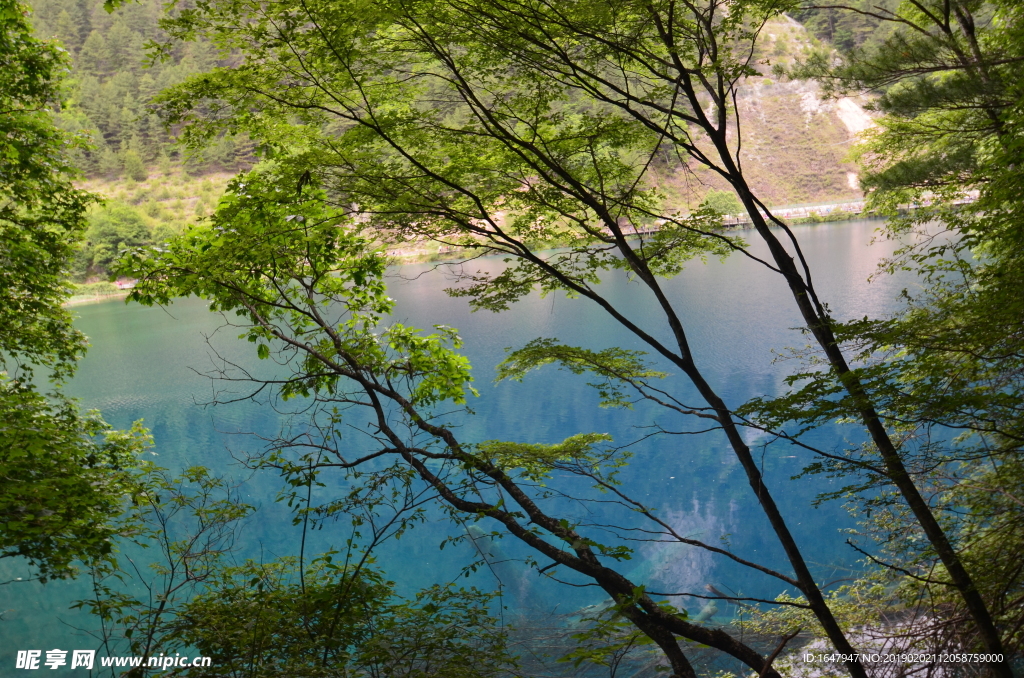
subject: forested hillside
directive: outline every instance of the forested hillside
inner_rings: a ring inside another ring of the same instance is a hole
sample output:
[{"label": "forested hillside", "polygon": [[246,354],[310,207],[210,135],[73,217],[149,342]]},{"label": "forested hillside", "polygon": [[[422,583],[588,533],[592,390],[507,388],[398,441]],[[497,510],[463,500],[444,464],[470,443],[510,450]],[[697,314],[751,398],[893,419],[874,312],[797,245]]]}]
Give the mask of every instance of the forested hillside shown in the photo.
[{"label": "forested hillside", "polygon": [[[72,71],[65,84],[68,99],[56,118],[62,129],[87,136],[90,144],[73,150],[73,162],[88,181],[88,188],[107,198],[107,203],[90,211],[90,228],[73,266],[74,279],[79,282],[106,278],[110,264],[126,247],[160,243],[212,210],[228,177],[253,162],[253,144],[245,137],[221,135],[205,149],[186,153],[174,143],[174,128],[167,128],[153,111],[153,98],[163,90],[218,65],[220,56],[209,42],[169,42],[159,23],[164,8],[155,0],[128,3],[112,13],[105,11],[102,0],[35,0],[32,19],[37,36],[59,40],[71,57]],[[770,22],[758,43],[758,62],[765,75],[741,89],[738,104],[744,126],[745,170],[752,185],[773,205],[844,201],[860,195],[855,168],[846,156],[855,134],[864,124],[848,115],[866,117],[857,104],[847,100],[845,106],[819,101],[817,84],[807,81],[776,82],[771,73],[773,66],[789,63],[823,39],[836,38],[843,45],[878,39],[877,21],[847,12],[834,16],[833,10],[809,10],[801,14],[814,35],[797,22],[784,17]],[[656,180],[682,209],[692,209],[717,191],[730,189],[723,179],[692,163],[684,169],[676,158],[666,157]],[[153,58],[155,44],[167,45],[160,59]]]},{"label": "forested hillside", "polygon": [[[252,162],[252,144],[239,137],[221,137],[199,157],[184,157],[173,143],[173,131],[167,131],[147,107],[155,93],[216,65],[219,55],[206,42],[174,43],[163,61],[150,60],[146,45],[165,42],[166,37],[158,25],[163,7],[155,0],[127,4],[111,14],[104,10],[102,0],[35,0],[33,19],[37,36],[60,39],[74,61],[69,102],[58,118],[65,129],[87,133],[93,140],[94,150],[79,151],[76,163],[88,177],[142,181],[150,174],[166,175],[180,163],[192,174],[235,170]],[[762,35],[761,48],[766,76],[757,87],[747,88],[740,102],[747,147],[747,170],[755,186],[776,205],[847,199],[860,194],[850,176],[855,169],[845,158],[853,133],[832,105],[818,105],[815,85],[805,82],[777,83],[769,77],[772,65],[790,60],[815,40],[795,21],[778,20]],[[663,185],[686,207],[701,203],[708,190],[727,188],[710,175],[686,173],[670,163],[662,174]],[[830,10],[808,10],[803,17],[820,39],[835,33],[841,40],[850,31],[862,37],[876,22],[831,17]],[[197,196],[185,198],[195,204]]]},{"label": "forested hillside", "polygon": [[68,101],[58,117],[59,124],[66,130],[86,133],[92,140],[93,149],[79,151],[75,162],[88,176],[123,177],[141,182],[151,170],[166,174],[180,161],[192,173],[238,169],[250,160],[250,146],[231,137],[223,137],[202,156],[182,157],[171,144],[172,136],[146,108],[154,95],[192,74],[205,71],[216,65],[217,57],[212,47],[204,42],[176,45],[163,61],[147,62],[147,45],[166,38],[157,24],[164,8],[154,0],[126,4],[114,13],[105,12],[102,0],[38,0],[33,3],[35,32],[42,38],[58,38],[70,54],[73,62]]},{"label": "forested hillside", "polygon": [[[211,213],[229,176],[252,163],[251,145],[243,138],[222,136],[200,153],[185,153],[174,144],[174,131],[166,129],[150,109],[153,97],[160,91],[217,65],[217,54],[207,42],[175,44],[162,60],[148,60],[147,45],[167,39],[158,25],[163,9],[158,1],[128,3],[115,12],[107,13],[101,0],[39,0],[33,4],[32,24],[37,36],[48,39],[56,38],[69,53],[72,66],[70,76],[64,83],[66,100],[54,120],[64,130],[87,137],[88,143],[71,151],[73,164],[82,172],[85,188],[105,198],[104,204],[92,208],[88,215],[89,228],[73,262],[72,273],[76,282],[107,278],[110,263],[127,247],[160,243],[182,231],[187,224]],[[101,288],[94,286],[86,290],[89,294]]]}]

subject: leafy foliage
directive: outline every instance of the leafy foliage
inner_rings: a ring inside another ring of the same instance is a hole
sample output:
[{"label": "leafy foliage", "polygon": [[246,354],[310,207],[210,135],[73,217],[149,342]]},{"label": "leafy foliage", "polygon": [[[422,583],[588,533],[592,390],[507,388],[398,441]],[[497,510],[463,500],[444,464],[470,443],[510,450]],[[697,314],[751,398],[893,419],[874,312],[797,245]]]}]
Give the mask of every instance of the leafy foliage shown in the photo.
[{"label": "leafy foliage", "polygon": [[611,437],[606,434],[577,434],[560,443],[551,445],[514,443],[501,441],[485,441],[479,444],[478,448],[483,457],[496,466],[509,472],[521,472],[524,478],[534,481],[540,481],[549,476],[554,469],[569,463],[591,465],[596,468],[604,466],[608,459],[606,455],[594,455],[591,448],[597,443],[610,441]]},{"label": "leafy foliage", "polygon": [[409,678],[440,676],[459,678],[505,677],[514,665],[506,647],[504,631],[494,625],[487,606],[492,596],[475,591],[435,587],[419,593],[413,601],[397,598],[392,583],[371,567],[358,569],[335,562],[329,553],[314,561],[299,582],[294,562],[254,563],[223,569],[207,591],[185,604],[171,625],[169,638],[213,658],[212,667],[190,672],[202,676],[260,677],[283,676],[358,678],[381,675]]},{"label": "leafy foliage", "polygon": [[[302,435],[274,440],[266,454],[251,460],[258,467],[279,469],[289,485],[282,496],[297,509],[297,522],[332,520],[347,514],[356,530],[379,523],[378,512],[394,505],[415,507],[412,516],[392,522],[395,535],[422,519],[420,503],[439,494],[447,504],[446,510],[461,521],[486,517],[498,520],[517,537],[557,563],[605,581],[627,617],[671,652],[675,640],[661,631],[663,624],[681,625],[679,632],[722,647],[756,666],[757,652],[668,612],[607,564],[630,560],[632,548],[609,540],[602,529],[589,536],[565,516],[548,514],[540,507],[561,497],[558,491],[545,488],[544,481],[556,471],[582,478],[603,494],[613,493],[627,505],[630,516],[651,511],[620,493],[616,474],[630,455],[605,445],[607,435],[580,434],[553,445],[496,441],[462,442],[448,425],[446,409],[465,401],[471,392],[468,362],[456,353],[459,337],[451,327],[426,337],[399,324],[382,325],[392,303],[383,284],[384,259],[357,234],[363,224],[334,208],[321,191],[304,184],[301,195],[293,187],[287,165],[266,164],[239,179],[208,226],[194,227],[165,248],[135,251],[123,260],[127,272],[140,280],[131,295],[143,303],[165,302],[179,295],[198,294],[210,300],[213,309],[235,313],[259,357],[282,364],[290,373],[274,372],[274,395],[300,399],[296,404]],[[658,376],[633,352],[583,352],[569,348],[563,357],[580,359],[579,369],[630,370],[633,378]],[[361,455],[339,441],[338,426],[360,413],[370,413],[376,423],[367,433],[374,447]],[[306,488],[331,486],[327,474],[334,468],[343,470],[342,487],[331,500],[317,507],[307,505]],[[246,373],[236,377],[253,382],[256,390],[266,387],[259,377]],[[558,352],[562,347],[548,343],[543,349]]]},{"label": "leafy foliage", "polygon": [[[268,17],[248,16],[248,9],[212,3],[204,12],[189,12],[167,27],[173,36],[188,39],[204,36],[223,49],[238,49],[246,61],[193,78],[159,97],[163,113],[171,122],[184,123],[183,139],[199,146],[224,129],[246,129],[275,150],[296,181],[312,170],[337,202],[359,205],[359,211],[394,242],[413,241],[429,236],[447,244],[515,255],[527,242],[563,245],[542,260],[518,259],[500,275],[476,279],[469,275],[455,294],[469,296],[475,306],[499,311],[531,291],[580,293],[579,288],[597,284],[599,271],[627,269],[629,261],[614,255],[614,235],[603,230],[609,222],[649,223],[661,210],[663,195],[642,180],[656,135],[606,106],[574,104],[566,87],[540,73],[520,71],[513,82],[501,76],[506,94],[500,111],[476,110],[421,60],[433,60],[430,34],[444,22],[465,22],[457,10],[439,2],[433,9],[416,8],[416,17],[431,17],[437,27],[418,26],[413,18],[400,19],[402,10],[342,4],[296,6],[295,11],[311,13],[315,23],[287,29],[287,41],[303,48],[302,62],[276,39]],[[726,254],[733,250],[712,213],[698,212],[688,217],[675,215],[639,245],[636,252],[656,274],[671,275],[692,257]],[[485,88],[496,82],[495,55],[481,53],[457,65],[460,75]],[[468,32],[457,50],[476,55],[478,39]],[[297,67],[310,73],[299,87],[281,90],[295,75]],[[396,67],[409,68],[415,81],[395,82],[392,73]],[[325,37],[316,26],[353,26]],[[552,266],[564,274],[566,281],[547,272]],[[422,56],[411,55],[409,44],[417,44]],[[266,94],[287,91],[285,99]]]},{"label": "leafy foliage", "polygon": [[131,248],[149,244],[151,240],[150,232],[139,213],[126,204],[112,203],[91,212],[88,219],[89,225],[84,241],[76,254],[76,267],[82,275],[110,270],[117,258]]},{"label": "leafy foliage", "polygon": [[[579,623],[583,628],[572,636],[576,646],[559,660],[563,662],[570,662],[577,668],[585,664],[608,667],[610,674],[614,676],[623,660],[628,655],[638,650],[649,655],[654,654],[651,640],[637,630],[622,614],[618,606],[607,601],[604,605],[597,605],[593,614],[585,615],[581,618]],[[671,614],[679,614],[667,604],[665,609]]]},{"label": "leafy foliage", "polygon": [[138,568],[127,557],[95,571],[95,597],[77,603],[102,618],[105,646],[146,658],[182,652],[212,657],[211,666],[188,668],[190,673],[205,677],[302,676],[308,678],[366,678],[382,675],[422,678],[439,675],[472,678],[514,675],[515,662],[509,650],[506,633],[489,614],[493,594],[435,586],[408,600],[399,597],[367,553],[356,551],[351,540],[347,552],[327,551],[305,565],[300,557],[237,564],[237,536],[257,510],[242,501],[237,487],[203,467],[191,467],[175,477],[156,467],[146,467],[131,509],[122,517],[124,531],[136,548],[152,549],[149,568]]},{"label": "leafy foliage", "polygon": [[706,194],[703,205],[712,210],[723,215],[735,215],[743,212],[743,206],[733,191],[717,191],[713,189]]},{"label": "leafy foliage", "polygon": [[[1020,247],[1022,236],[1021,163],[1021,64],[1024,54],[1019,2],[912,2],[876,11],[889,24],[885,39],[872,47],[850,52],[831,65],[811,60],[833,93],[870,89],[879,93],[875,107],[884,114],[859,149],[871,205],[891,216],[885,231],[907,242],[886,265],[887,269],[912,271],[923,284],[905,292],[906,309],[890,318],[861,320],[837,327],[837,337],[858,352],[858,375],[869,388],[896,434],[900,452],[932,503],[1002,632],[1008,652],[1019,652],[1022,619],[1019,606],[1024,585],[1017,565],[1024,543],[1016,527],[1024,489],[1020,482],[1022,426],[1021,335],[1024,313],[1019,292],[1024,273]],[[904,604],[949,621],[949,627],[918,629],[934,643],[974,644],[976,631],[961,622],[965,604],[949,594],[949,571],[936,565],[937,553],[892,495],[883,491],[875,495],[849,494],[853,508],[862,516],[866,533],[878,540],[893,571],[912,572],[900,588]],[[830,418],[851,416],[857,405],[837,389],[826,370],[810,369],[791,381],[798,388],[782,399],[757,404],[773,426],[792,421],[812,427]],[[848,493],[876,486],[882,477],[872,448],[849,449],[810,468],[850,478]]]},{"label": "leafy foliage", "polygon": [[71,326],[70,315],[60,307],[66,293],[64,278],[74,245],[84,229],[83,214],[93,197],[73,187],[64,149],[77,141],[55,129],[50,108],[59,101],[59,80],[65,67],[64,56],[56,46],[33,39],[21,5],[9,1],[0,7],[0,59],[4,59],[0,75],[0,206],[0,253],[4,272],[0,280],[0,344],[5,362],[38,363],[56,371],[57,377],[67,376],[83,348],[83,338]]},{"label": "leafy foliage", "polygon": [[[149,463],[140,470],[131,504],[117,517],[123,537],[119,557],[92,568],[93,598],[76,602],[75,607],[86,608],[101,619],[103,640],[107,647],[120,647],[126,652],[146,656],[159,653],[171,622],[180,606],[204,589],[225,567],[225,558],[234,551],[236,534],[245,519],[253,513],[253,507],[241,501],[235,488],[203,467],[190,467],[176,477]],[[142,550],[150,567],[143,569],[134,564],[139,552],[128,554],[131,549]]]},{"label": "leafy foliage", "polygon": [[74,572],[75,560],[90,562],[108,558],[114,547],[113,541],[121,529],[117,516],[135,489],[135,470],[138,458],[148,443],[147,433],[138,425],[126,432],[111,431],[95,412],[82,416],[73,404],[65,400],[55,402],[18,383],[4,378],[0,383],[0,463],[4,470],[0,480],[0,558],[22,556],[36,569],[40,580],[65,577]]},{"label": "leafy foliage", "polygon": [[596,351],[563,345],[556,339],[536,339],[519,349],[511,350],[506,358],[498,367],[498,380],[510,379],[521,381],[527,372],[554,363],[575,374],[592,373],[604,379],[601,383],[592,384],[598,391],[601,398],[601,405],[605,407],[632,407],[632,400],[627,397],[624,387],[629,386],[639,389],[651,379],[662,379],[668,374],[653,369],[642,357],[646,352],[612,348]]},{"label": "leafy foliage", "polygon": [[[283,398],[306,397],[317,391],[334,392],[340,375],[323,371],[321,361],[329,361],[350,375],[366,370],[384,379],[415,383],[409,403],[427,405],[446,400],[462,403],[473,392],[468,360],[451,350],[461,345],[454,329],[438,326],[438,333],[425,336],[396,322],[379,335],[373,332],[394,303],[386,294],[383,279],[386,259],[345,223],[350,220],[343,212],[329,207],[318,194],[295,195],[281,186],[278,169],[271,165],[238,178],[210,223],[192,228],[157,256],[145,251],[132,252],[123,262],[126,270],[141,281],[130,297],[145,304],[165,303],[175,296],[194,294],[212,297],[214,310],[233,311],[253,323],[244,338],[257,345],[257,356],[269,359],[272,345],[281,345],[285,354],[296,354],[295,342],[306,342],[306,331],[317,342],[303,364],[302,376],[288,383],[282,391]],[[331,334],[317,337],[319,318],[334,317]],[[290,327],[298,331],[296,338],[284,331]],[[316,307],[313,311],[302,308],[310,302]]]},{"label": "leafy foliage", "polygon": [[[71,185],[73,175],[65,151],[79,142],[55,128],[51,108],[60,103],[59,80],[65,70],[65,57],[57,46],[32,38],[23,7],[13,1],[0,3],[0,184],[0,367],[0,459],[4,470],[0,480],[0,557],[24,556],[42,580],[71,576],[76,560],[92,561],[108,557],[115,529],[113,517],[131,492],[132,469],[148,438],[138,425],[129,432],[112,432],[94,412],[84,415],[58,389],[72,373],[86,343],[62,305],[69,292],[65,282],[75,244],[85,228],[84,214],[93,197]],[[49,376],[54,390],[45,396],[37,388]]]}]

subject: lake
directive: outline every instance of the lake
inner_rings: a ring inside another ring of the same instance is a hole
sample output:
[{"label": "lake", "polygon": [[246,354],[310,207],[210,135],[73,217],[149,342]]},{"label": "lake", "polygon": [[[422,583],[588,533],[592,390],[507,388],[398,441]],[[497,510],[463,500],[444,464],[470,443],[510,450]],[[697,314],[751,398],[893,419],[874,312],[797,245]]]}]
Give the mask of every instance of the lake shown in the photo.
[{"label": "lake", "polygon": [[[541,336],[591,348],[643,347],[592,302],[534,295],[503,314],[471,313],[465,300],[447,297],[444,266],[412,265],[392,270],[390,294],[398,300],[394,319],[419,327],[443,324],[459,328],[481,395],[470,403],[475,415],[453,414],[461,439],[553,443],[580,432],[610,433],[619,445],[632,441],[633,462],[622,472],[623,486],[686,535],[716,544],[723,542],[745,557],[785,570],[786,565],[735,459],[720,435],[646,437],[652,423],[679,428],[665,412],[641,403],[633,411],[601,409],[587,380],[550,367],[529,375],[522,383],[493,383],[494,368],[508,348]],[[235,457],[260,446],[249,434],[276,435],[284,419],[274,409],[249,402],[207,407],[216,386],[203,373],[215,366],[211,345],[220,357],[244,365],[256,365],[253,345],[236,339],[240,330],[222,327],[224,319],[207,311],[206,302],[192,299],[161,309],[109,302],[75,308],[78,327],[89,336],[92,346],[69,390],[87,408],[97,408],[117,428],[142,418],[155,436],[157,462],[173,470],[200,463],[237,479],[247,500],[260,506],[259,518],[245,524],[239,557],[273,557],[296,553],[299,535],[286,508],[273,501],[280,481],[267,471],[255,476],[239,468]],[[754,396],[778,394],[791,363],[775,362],[779,350],[804,345],[798,313],[781,278],[744,257],[734,256],[723,262],[694,263],[664,286],[683,319],[700,368],[732,406]],[[878,220],[796,227],[821,295],[839,319],[883,314],[895,308],[899,291],[912,280],[885,278],[867,282],[881,258],[892,253],[894,243],[871,243]],[[833,486],[822,476],[791,480],[811,459],[807,452],[749,437],[763,461],[766,479],[820,581],[843,578],[858,559],[840,532],[854,523],[835,502],[812,509],[812,498]],[[16,648],[95,647],[86,632],[96,625],[86,614],[67,610],[69,602],[88,595],[89,583],[81,582],[17,583],[2,587],[3,631],[12,655]],[[746,595],[773,597],[783,591],[775,582],[691,547],[646,543],[621,570],[655,590],[698,591],[709,585]],[[441,540],[464,529],[437,518],[379,550],[378,563],[406,594],[429,584],[456,580],[472,556],[468,545],[439,551]],[[563,614],[605,598],[599,591],[561,587],[512,562],[477,572],[466,582],[493,589],[501,578],[509,608],[542,616]],[[608,275],[605,294],[629,312],[630,319],[660,338],[667,335],[652,297],[627,279]],[[592,521],[623,520],[617,508],[564,503],[565,514]],[[339,546],[348,536],[347,523],[335,523],[313,534],[311,549]],[[815,433],[815,441],[833,450],[858,439],[856,431],[834,427]],[[676,376],[666,382],[675,396],[692,403],[697,395]],[[528,554],[507,538],[498,545],[511,562]],[[485,259],[473,267],[496,270],[502,263]],[[577,481],[554,478],[575,491],[586,491]],[[696,613],[700,603],[681,599],[679,604]],[[345,433],[353,446],[365,445],[357,433]],[[6,562],[1,573],[17,575],[17,566]]]}]

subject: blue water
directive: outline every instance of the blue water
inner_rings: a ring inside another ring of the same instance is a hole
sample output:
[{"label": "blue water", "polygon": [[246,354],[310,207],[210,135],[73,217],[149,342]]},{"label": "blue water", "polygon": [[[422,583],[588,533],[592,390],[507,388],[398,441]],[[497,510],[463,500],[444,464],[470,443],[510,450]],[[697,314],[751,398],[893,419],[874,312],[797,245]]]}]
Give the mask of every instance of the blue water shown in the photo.
[{"label": "blue water", "polygon": [[[111,302],[76,308],[78,327],[90,337],[91,348],[69,390],[88,408],[97,408],[117,428],[142,418],[155,437],[157,462],[173,470],[200,463],[241,480],[245,499],[260,506],[259,519],[247,522],[242,533],[240,556],[273,557],[297,553],[298,533],[287,510],[273,501],[280,481],[267,471],[254,476],[238,466],[236,458],[261,446],[248,434],[275,435],[284,421],[274,409],[248,402],[207,407],[217,388],[240,389],[237,385],[217,385],[203,374],[223,359],[260,369],[251,344],[237,340],[239,329],[223,327],[225,318],[208,312],[205,301],[192,299],[163,310]],[[549,366],[518,383],[492,383],[495,366],[511,348],[540,336],[597,349],[615,346],[644,349],[638,340],[613,322],[592,302],[532,296],[505,313],[470,312],[466,300],[447,297],[444,266],[416,265],[393,270],[390,293],[398,301],[394,319],[423,328],[439,323],[460,328],[481,395],[470,403],[475,415],[453,415],[461,439],[472,442],[491,439],[551,443],[580,432],[610,433],[619,445],[645,437],[654,422],[679,431],[693,424],[644,403],[631,410],[598,409],[596,395],[583,379]],[[779,350],[806,345],[794,305],[781,278],[749,260],[735,255],[724,262],[696,263],[664,285],[685,324],[698,363],[715,389],[733,406],[753,396],[777,394],[792,363],[774,361]],[[631,447],[634,458],[622,474],[623,487],[687,536],[728,546],[745,557],[785,571],[785,562],[722,435],[649,437]],[[840,319],[879,315],[893,309],[904,280],[885,278],[867,283],[879,260],[892,252],[891,243],[870,244],[877,221],[802,226],[796,230],[813,268],[820,295]],[[775,443],[759,449],[767,481],[820,580],[838,579],[857,559],[839,531],[853,525],[840,505],[810,506],[814,497],[832,486],[822,476],[791,480],[810,459],[808,453]],[[0,587],[5,615],[0,627],[12,651],[22,647],[95,647],[85,632],[96,625],[87,614],[67,610],[70,601],[88,595],[88,581],[17,584]],[[773,598],[785,589],[778,582],[691,547],[645,543],[621,570],[652,590],[702,592],[708,584],[744,595]],[[429,584],[455,580],[472,555],[468,545],[439,551],[440,541],[463,530],[434,514],[431,521],[378,551],[378,563],[406,594]],[[562,587],[511,561],[474,574],[467,582],[490,589],[501,579],[509,609],[544,615],[564,613],[605,598],[598,590]],[[635,322],[659,338],[667,339],[666,327],[651,296],[623,277],[607,276],[603,292]],[[599,524],[640,525],[635,515],[610,503],[553,502],[567,517]],[[338,521],[311,535],[311,551],[342,544],[349,534],[347,524]],[[857,432],[834,427],[817,434],[816,442],[836,449]],[[664,383],[682,401],[703,405],[677,373]],[[550,483],[593,498],[602,498],[578,480],[556,477]],[[529,553],[506,538],[497,545],[510,561]],[[483,260],[471,268],[498,270],[500,260]],[[677,603],[695,613],[702,603],[679,598]],[[19,577],[19,568],[7,562],[0,573]],[[355,432],[344,434],[355,448],[365,444]],[[718,621],[725,621],[732,611],[723,608]],[[755,446],[767,442],[751,434]]]}]

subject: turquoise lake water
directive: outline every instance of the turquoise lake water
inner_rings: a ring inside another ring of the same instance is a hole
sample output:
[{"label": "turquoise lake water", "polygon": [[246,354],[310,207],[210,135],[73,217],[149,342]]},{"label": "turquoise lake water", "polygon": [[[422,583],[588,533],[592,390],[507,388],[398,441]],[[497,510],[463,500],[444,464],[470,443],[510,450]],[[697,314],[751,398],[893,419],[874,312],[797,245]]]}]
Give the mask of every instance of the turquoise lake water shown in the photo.
[{"label": "turquoise lake water", "polygon": [[[211,345],[221,357],[245,365],[257,365],[252,345],[244,342],[199,300],[186,300],[164,310],[110,302],[75,308],[79,325],[93,344],[69,390],[88,408],[97,408],[117,428],[142,418],[155,436],[157,461],[172,470],[200,463],[238,478],[247,500],[260,505],[259,519],[249,521],[242,530],[240,556],[273,557],[297,552],[298,534],[285,507],[272,501],[281,482],[269,473],[253,476],[239,468],[234,457],[260,446],[249,434],[276,435],[283,420],[273,409],[246,402],[207,408],[215,386],[203,373],[215,365]],[[399,301],[394,318],[422,328],[441,323],[459,328],[481,395],[471,403],[475,416],[453,415],[463,441],[495,439],[552,443],[579,432],[609,432],[619,444],[644,438],[653,422],[677,429],[682,426],[663,411],[641,404],[631,411],[600,409],[587,380],[548,367],[517,383],[492,384],[495,365],[504,357],[504,349],[544,336],[595,349],[617,346],[643,349],[638,340],[613,323],[594,303],[560,297],[531,297],[502,314],[471,313],[465,300],[447,297],[445,268],[417,265],[394,270],[389,293]],[[711,384],[734,406],[753,396],[777,394],[791,363],[775,362],[778,350],[804,345],[798,314],[781,278],[747,259],[735,255],[724,262],[695,263],[665,285],[684,322],[698,362]],[[633,445],[634,460],[622,473],[623,486],[686,535],[717,544],[723,540],[745,557],[785,570],[785,562],[738,466],[720,434],[698,436],[659,436]],[[800,226],[796,231],[811,263],[819,293],[839,319],[882,314],[894,308],[905,280],[886,278],[867,283],[878,262],[895,248],[890,242],[870,245],[878,221]],[[842,578],[857,558],[840,531],[853,525],[840,505],[810,506],[815,495],[832,487],[824,477],[791,480],[810,459],[809,454],[778,443],[760,448],[767,481],[820,580]],[[70,601],[89,595],[87,581],[13,584],[0,588],[5,613],[0,630],[8,641],[0,666],[12,665],[16,648],[95,648],[86,631],[96,625],[87,614],[67,610]],[[783,589],[774,581],[690,547],[649,543],[637,545],[638,555],[620,569],[655,591],[702,591],[707,585],[752,596],[776,597]],[[378,563],[405,593],[433,583],[453,581],[472,556],[468,546],[438,550],[439,542],[462,529],[437,518],[378,551]],[[512,562],[475,573],[468,583],[492,589],[500,578],[511,608],[541,616],[563,614],[605,598],[598,590],[561,587]],[[644,329],[663,339],[667,332],[651,296],[627,279],[608,277],[604,292]],[[562,503],[565,515],[595,523],[632,520],[616,507]],[[340,545],[349,534],[343,522],[313,533],[311,549]],[[814,442],[838,450],[854,432],[834,427],[817,433]],[[696,393],[675,375],[665,383],[682,401],[697,402]],[[506,538],[499,545],[511,562],[528,554]],[[585,486],[568,478],[551,481],[583,493]],[[355,432],[345,434],[355,449],[365,444]],[[501,261],[484,260],[473,267],[496,269]],[[679,604],[696,613],[701,604],[681,599]],[[16,566],[6,563],[2,573],[17,575]],[[768,442],[752,435],[751,444]]]}]

